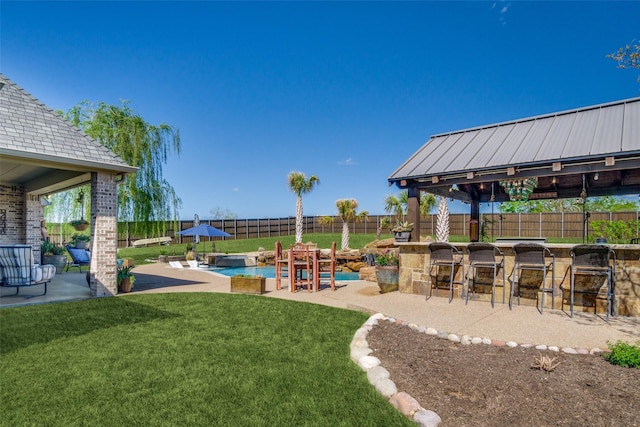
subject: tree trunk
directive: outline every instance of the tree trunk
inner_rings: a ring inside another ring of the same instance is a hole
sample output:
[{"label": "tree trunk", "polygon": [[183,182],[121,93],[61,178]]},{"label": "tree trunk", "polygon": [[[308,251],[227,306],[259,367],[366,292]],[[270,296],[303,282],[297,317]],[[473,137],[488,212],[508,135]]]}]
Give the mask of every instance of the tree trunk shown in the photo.
[{"label": "tree trunk", "polygon": [[303,227],[303,214],[302,199],[301,195],[298,195],[296,205],[296,212],[295,235],[295,239],[296,243],[302,243]]},{"label": "tree trunk", "polygon": [[436,229],[436,241],[443,242],[449,242],[449,215],[448,206],[445,197],[441,197],[437,216]]},{"label": "tree trunk", "polygon": [[342,234],[341,249],[348,249],[349,247],[349,230],[348,223],[343,221]]}]

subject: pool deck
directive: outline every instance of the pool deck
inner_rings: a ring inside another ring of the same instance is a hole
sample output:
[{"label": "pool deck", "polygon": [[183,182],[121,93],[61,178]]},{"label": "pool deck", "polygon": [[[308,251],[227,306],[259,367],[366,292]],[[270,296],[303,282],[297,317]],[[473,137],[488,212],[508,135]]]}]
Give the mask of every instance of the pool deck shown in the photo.
[{"label": "pool deck", "polygon": [[[395,292],[380,294],[376,283],[364,281],[337,281],[336,291],[325,288],[318,292],[299,291],[291,294],[286,286],[280,290],[275,290],[275,279],[266,279],[266,293],[262,296],[323,305],[372,313],[380,313],[406,322],[455,334],[528,344],[591,349],[596,348],[607,349],[607,342],[623,341],[633,343],[640,341],[640,318],[612,317],[608,323],[590,313],[577,313],[571,319],[565,311],[546,309],[542,315],[534,306],[515,306],[510,311],[507,304],[497,304],[493,309],[488,301],[469,301],[467,306],[462,299],[454,299],[450,304],[444,292],[438,297],[433,297],[426,301],[424,296]],[[164,264],[149,264],[134,267],[136,282],[132,293],[122,296],[149,293],[186,292],[215,292],[230,293],[230,278],[213,272],[190,268],[176,269]],[[81,299],[90,297],[83,273],[71,271],[57,276],[45,297],[24,298],[8,296],[14,289],[1,288],[0,307],[38,303]],[[41,293],[41,287],[21,290],[25,295]]]}]

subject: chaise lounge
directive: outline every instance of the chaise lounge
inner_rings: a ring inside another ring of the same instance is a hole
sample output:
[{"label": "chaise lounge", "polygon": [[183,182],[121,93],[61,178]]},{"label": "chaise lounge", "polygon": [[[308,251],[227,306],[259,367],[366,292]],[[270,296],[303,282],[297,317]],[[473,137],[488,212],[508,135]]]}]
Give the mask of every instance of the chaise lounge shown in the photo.
[{"label": "chaise lounge", "polygon": [[82,266],[90,266],[91,259],[91,255],[90,251],[70,246],[71,245],[66,245],[67,250],[72,259],[71,263],[67,263],[66,271],[69,271],[69,268],[73,267],[77,267],[82,273]]}]

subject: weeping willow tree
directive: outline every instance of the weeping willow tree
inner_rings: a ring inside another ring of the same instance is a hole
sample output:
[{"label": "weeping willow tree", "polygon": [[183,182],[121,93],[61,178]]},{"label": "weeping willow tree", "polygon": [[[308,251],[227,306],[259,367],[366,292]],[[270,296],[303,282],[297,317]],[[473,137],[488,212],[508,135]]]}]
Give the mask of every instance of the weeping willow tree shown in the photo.
[{"label": "weeping willow tree", "polygon": [[139,235],[159,235],[165,233],[166,221],[177,219],[181,201],[172,186],[163,178],[163,167],[171,153],[180,154],[180,139],[178,129],[167,124],[152,125],[144,120],[137,112],[130,108],[128,101],[123,101],[121,106],[111,105],[101,102],[96,105],[84,100],[64,114],[65,118],[117,155],[128,164],[140,168],[136,173],[126,175],[123,183],[118,186],[118,221],[134,224],[129,231]]}]

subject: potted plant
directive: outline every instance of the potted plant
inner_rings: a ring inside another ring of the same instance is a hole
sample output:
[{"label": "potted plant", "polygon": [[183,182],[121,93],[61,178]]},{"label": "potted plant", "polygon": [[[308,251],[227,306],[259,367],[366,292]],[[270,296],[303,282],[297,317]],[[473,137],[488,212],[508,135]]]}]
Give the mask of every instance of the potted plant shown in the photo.
[{"label": "potted plant", "polygon": [[168,253],[166,250],[162,249],[160,249],[159,252],[158,261],[162,263],[168,263]]},{"label": "potted plant", "polygon": [[118,292],[129,293],[134,286],[135,277],[131,271],[133,268],[133,266],[120,266],[117,270],[117,274]]},{"label": "potted plant", "polygon": [[396,225],[390,230],[394,233],[395,242],[407,242],[410,240],[411,232],[413,229],[413,223],[397,221]]},{"label": "potted plant", "polygon": [[255,276],[243,274],[239,274],[231,277],[231,292],[241,293],[260,294],[265,293],[265,287],[266,281],[265,277],[258,275]]},{"label": "potted plant", "polygon": [[190,260],[195,260],[195,255],[193,249],[193,245],[191,244],[187,244],[186,247],[185,255],[185,259],[189,261]]},{"label": "potted plant", "polygon": [[61,274],[67,264],[68,260],[66,254],[66,250],[63,246],[53,243],[49,240],[44,240],[41,245],[42,259],[42,263],[46,265],[47,264],[54,265],[56,268],[56,274]]},{"label": "potted plant", "polygon": [[376,277],[378,285],[382,293],[385,293],[398,290],[399,286],[399,261],[394,251],[387,249],[381,254],[377,256],[375,261],[376,265]]},{"label": "potted plant", "polygon": [[79,219],[81,220],[73,220],[68,223],[76,230],[79,231],[85,231],[89,224],[88,220],[87,222],[84,218]]},{"label": "potted plant", "polygon": [[70,243],[72,245],[79,249],[85,249],[88,247],[88,243],[90,240],[90,236],[85,234],[79,234],[77,233],[71,236]]}]

